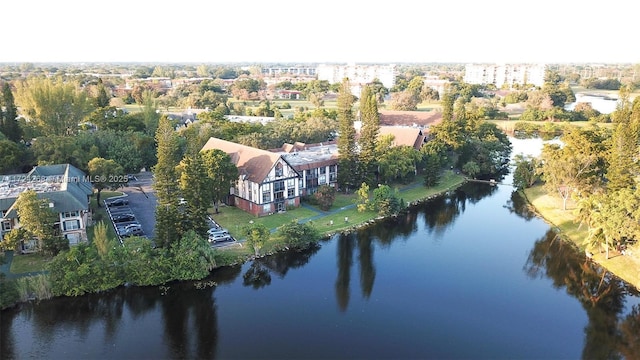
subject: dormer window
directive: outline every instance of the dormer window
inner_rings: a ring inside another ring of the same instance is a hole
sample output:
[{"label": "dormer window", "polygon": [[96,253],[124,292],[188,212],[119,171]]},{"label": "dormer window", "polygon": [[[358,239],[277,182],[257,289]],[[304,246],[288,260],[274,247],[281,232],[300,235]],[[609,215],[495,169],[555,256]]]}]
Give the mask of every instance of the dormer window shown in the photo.
[{"label": "dormer window", "polygon": [[275,167],[275,176],[278,177],[282,177],[283,175],[283,165],[281,163],[277,163]]}]

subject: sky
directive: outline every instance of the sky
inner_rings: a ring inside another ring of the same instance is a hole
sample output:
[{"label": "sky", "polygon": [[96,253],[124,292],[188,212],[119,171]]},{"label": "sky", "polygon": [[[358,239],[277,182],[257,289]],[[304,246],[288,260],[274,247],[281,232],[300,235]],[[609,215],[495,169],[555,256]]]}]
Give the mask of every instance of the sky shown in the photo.
[{"label": "sky", "polygon": [[253,0],[166,0],[162,1],[130,0],[90,1],[82,0],[6,0],[0,7],[0,62],[141,62],[164,63],[438,63],[640,63],[636,5],[630,0],[595,1],[591,0],[445,0],[441,1],[419,0],[366,1],[356,0],[283,1]]}]

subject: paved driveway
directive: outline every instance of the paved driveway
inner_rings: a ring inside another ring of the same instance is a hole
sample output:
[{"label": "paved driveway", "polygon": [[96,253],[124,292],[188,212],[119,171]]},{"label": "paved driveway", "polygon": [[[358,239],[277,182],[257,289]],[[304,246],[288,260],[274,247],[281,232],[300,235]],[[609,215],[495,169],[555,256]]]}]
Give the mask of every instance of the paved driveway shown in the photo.
[{"label": "paved driveway", "polygon": [[155,209],[157,201],[155,194],[155,192],[152,187],[152,176],[149,172],[145,173],[136,174],[136,180],[130,181],[127,187],[122,188],[121,190],[128,195],[129,206],[141,225],[144,232],[149,238],[153,238],[155,229]]}]

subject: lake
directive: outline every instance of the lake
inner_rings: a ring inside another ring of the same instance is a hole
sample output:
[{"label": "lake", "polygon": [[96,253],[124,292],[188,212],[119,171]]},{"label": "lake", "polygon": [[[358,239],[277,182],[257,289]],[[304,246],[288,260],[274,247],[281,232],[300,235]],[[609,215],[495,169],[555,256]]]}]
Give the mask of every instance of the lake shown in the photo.
[{"label": "lake", "polygon": [[616,110],[616,107],[618,103],[617,99],[602,95],[603,96],[599,96],[586,94],[577,93],[576,96],[576,101],[572,103],[566,104],[565,109],[568,110],[573,110],[577,103],[590,103],[593,109],[598,111],[603,114],[609,114]]},{"label": "lake", "polygon": [[[162,287],[122,288],[107,293],[73,298],[60,298],[22,306],[20,310],[3,311],[0,330],[0,348],[3,358],[73,358],[162,359],[166,358],[275,359],[375,359],[525,359],[640,358],[640,321],[637,290],[594,264],[572,246],[560,240],[549,226],[530,212],[511,186],[470,183],[448,194],[413,208],[408,214],[347,235],[337,235],[308,250],[285,252],[237,266],[218,269],[205,281],[168,284]],[[513,140],[515,154],[541,147],[540,139]]]}]

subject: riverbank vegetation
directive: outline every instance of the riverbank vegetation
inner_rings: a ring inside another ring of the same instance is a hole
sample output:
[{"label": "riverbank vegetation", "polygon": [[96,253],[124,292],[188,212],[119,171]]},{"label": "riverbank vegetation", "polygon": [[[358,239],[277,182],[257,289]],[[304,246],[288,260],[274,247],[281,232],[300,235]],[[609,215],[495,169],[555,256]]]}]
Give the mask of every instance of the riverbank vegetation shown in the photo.
[{"label": "riverbank vegetation", "polygon": [[[106,236],[95,227],[89,230],[90,243],[61,252],[49,266],[52,294],[75,295],[126,284],[145,285],[161,283],[165,281],[196,278],[213,267],[243,261],[247,258],[246,247],[220,250],[202,247],[202,239],[206,239],[204,217],[209,213],[222,219],[230,207],[217,214],[220,195],[230,183],[228,179],[216,184],[217,192],[200,191],[213,187],[212,177],[205,169],[229,164],[229,159],[217,153],[208,158],[199,151],[210,136],[264,149],[298,141],[312,143],[338,139],[341,143],[341,190],[332,201],[343,211],[337,219],[307,214],[268,224],[269,219],[253,219],[255,227],[263,221],[274,239],[260,242],[251,248],[252,257],[292,246],[301,246],[300,242],[287,243],[285,235],[278,237],[277,229],[288,223],[288,234],[329,234],[351,228],[380,216],[394,216],[410,203],[457,186],[467,177],[487,178],[503,172],[511,149],[506,135],[496,125],[483,120],[506,118],[507,102],[527,102],[532,114],[548,105],[558,109],[573,98],[570,87],[552,71],[543,88],[525,89],[508,99],[496,96],[498,89],[462,83],[460,75],[444,74],[451,83],[441,96],[428,86],[422,75],[428,71],[403,68],[393,89],[385,89],[375,80],[358,99],[346,91],[348,86],[312,80],[297,85],[309,104],[296,106],[266,99],[266,84],[250,77],[250,72],[238,71],[222,66],[202,66],[192,72],[214,77],[196,84],[184,83],[164,93],[142,81],[134,84],[131,91],[120,93],[113,82],[82,74],[45,76],[44,69],[25,69],[3,83],[2,116],[0,147],[7,156],[0,165],[2,172],[19,172],[38,163],[69,163],[84,171],[90,171],[89,163],[96,158],[115,162],[114,167],[133,174],[143,168],[154,169],[159,205],[156,211],[156,249],[149,240],[131,238],[120,245],[114,242],[115,235],[108,226]],[[378,108],[424,109],[421,100],[442,113],[442,123],[430,128],[430,140],[418,151],[410,147],[393,146],[393,138],[377,139]],[[270,116],[275,119],[267,124],[229,121],[228,115]],[[148,68],[141,66],[134,77],[140,78],[172,72],[165,67]],[[169,109],[204,109],[188,127],[183,112],[179,117]],[[362,133],[357,148],[351,133],[356,110],[360,110]],[[250,219],[236,229],[233,222],[227,227],[239,237],[247,233]],[[557,120],[565,116],[554,109],[536,120]],[[107,219],[96,204],[92,204],[97,225]],[[241,76],[240,80],[227,87],[221,81]],[[360,211],[352,198],[360,188]],[[181,207],[176,203],[182,194],[189,206]],[[286,89],[289,84],[277,84],[274,89]],[[333,216],[332,207],[326,202],[328,216]],[[125,104],[133,106],[137,111],[126,111]],[[30,73],[29,79],[23,78],[21,73]],[[383,103],[388,94],[393,101]],[[56,99],[49,105],[45,99]]]},{"label": "riverbank vegetation", "polygon": [[[613,129],[594,128],[573,128],[564,133],[560,139],[562,144],[545,144],[539,159],[522,160],[517,164],[514,181],[523,189],[538,212],[561,230],[563,234],[573,241],[591,257],[616,274],[639,288],[640,283],[637,271],[640,260],[640,246],[636,243],[640,236],[640,191],[638,185],[640,178],[640,164],[638,160],[638,150],[640,146],[640,97],[630,102],[627,96],[628,91],[621,91],[621,100],[617,109],[612,115]],[[533,182],[525,179],[539,175],[540,185],[527,189]],[[555,207],[550,204],[555,200]]]}]

